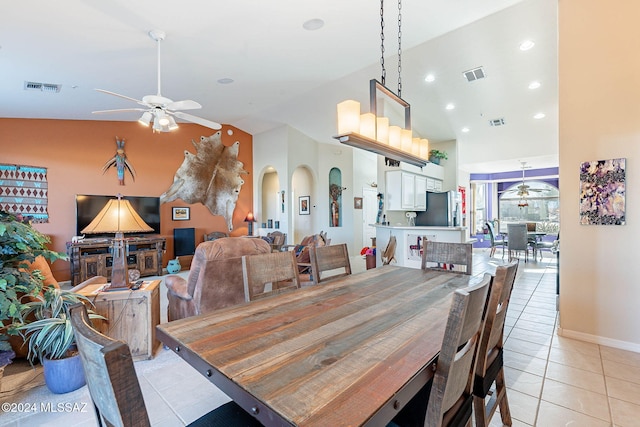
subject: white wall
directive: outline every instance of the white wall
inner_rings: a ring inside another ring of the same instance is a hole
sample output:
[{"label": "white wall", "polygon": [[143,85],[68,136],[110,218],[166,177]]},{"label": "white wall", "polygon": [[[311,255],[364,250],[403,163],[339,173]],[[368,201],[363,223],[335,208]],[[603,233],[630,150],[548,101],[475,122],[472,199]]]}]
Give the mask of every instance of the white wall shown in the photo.
[{"label": "white wall", "polygon": [[[563,0],[559,3],[559,69],[560,157],[559,170],[561,202],[560,317],[560,334],[640,352],[640,286],[638,276],[638,237],[640,233],[640,215],[637,215],[640,197],[640,186],[636,185],[640,160],[640,58],[637,53],[640,42],[640,1],[623,0],[612,3],[595,0]],[[621,157],[627,158],[626,226],[587,226],[579,224],[579,166],[581,162]]]}]

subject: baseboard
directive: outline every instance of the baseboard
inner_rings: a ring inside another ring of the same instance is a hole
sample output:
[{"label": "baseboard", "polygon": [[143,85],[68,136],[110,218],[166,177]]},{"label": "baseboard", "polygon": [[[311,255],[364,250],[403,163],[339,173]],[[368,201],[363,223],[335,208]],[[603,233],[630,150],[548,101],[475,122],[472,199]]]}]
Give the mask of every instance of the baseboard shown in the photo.
[{"label": "baseboard", "polygon": [[557,331],[558,335],[564,337],[597,344],[619,349],[640,353],[640,344],[603,337],[584,333],[565,329],[563,328],[558,328]]}]

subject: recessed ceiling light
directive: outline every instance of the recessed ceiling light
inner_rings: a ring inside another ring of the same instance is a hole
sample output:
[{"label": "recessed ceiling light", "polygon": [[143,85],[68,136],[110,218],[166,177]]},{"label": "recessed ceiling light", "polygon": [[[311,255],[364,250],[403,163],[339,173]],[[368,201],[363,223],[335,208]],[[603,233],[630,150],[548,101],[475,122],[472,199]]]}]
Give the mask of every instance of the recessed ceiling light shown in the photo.
[{"label": "recessed ceiling light", "polygon": [[535,120],[536,119],[541,119],[545,117],[546,115],[544,113],[540,112],[538,113],[533,116]]},{"label": "recessed ceiling light", "polygon": [[445,108],[447,109],[445,110],[451,110],[455,109],[455,105],[451,103],[448,103]]},{"label": "recessed ceiling light", "polygon": [[222,78],[217,80],[217,82],[220,84],[230,84],[234,82],[234,80],[230,78]]},{"label": "recessed ceiling light", "polygon": [[525,51],[530,49],[534,47],[535,43],[531,40],[525,40],[519,45],[520,50]]},{"label": "recessed ceiling light", "polygon": [[316,19],[311,19],[303,23],[303,28],[310,31],[318,30],[324,26],[324,22],[322,19],[314,18]]},{"label": "recessed ceiling light", "polygon": [[541,85],[542,84],[538,81],[532,81],[528,86],[529,89],[536,89],[540,87]]},{"label": "recessed ceiling light", "polygon": [[466,133],[470,131],[471,130],[467,127],[464,127],[460,130],[464,133]]},{"label": "recessed ceiling light", "polygon": [[431,82],[435,81],[435,76],[432,74],[427,74],[429,75],[425,76],[425,82]]}]

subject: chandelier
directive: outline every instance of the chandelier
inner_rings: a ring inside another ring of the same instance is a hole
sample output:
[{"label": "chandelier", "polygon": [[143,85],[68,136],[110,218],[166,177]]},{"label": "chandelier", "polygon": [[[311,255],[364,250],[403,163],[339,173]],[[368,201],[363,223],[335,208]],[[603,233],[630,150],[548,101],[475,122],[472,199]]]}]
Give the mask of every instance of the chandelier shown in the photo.
[{"label": "chandelier", "polygon": [[527,200],[527,196],[529,196],[529,188],[531,187],[525,184],[525,174],[526,162],[522,161],[521,163],[522,167],[522,184],[517,187],[518,191],[517,193],[520,198],[518,203],[518,207],[521,208],[528,207],[529,205]]},{"label": "chandelier", "polygon": [[[357,148],[363,149],[399,161],[422,167],[426,165],[429,154],[429,140],[413,136],[411,129],[411,119],[410,104],[401,98],[402,81],[401,76],[401,7],[401,0],[398,0],[398,87],[397,95],[385,86],[386,72],[384,62],[384,0],[380,0],[381,29],[381,64],[382,68],[381,83],[374,79],[370,80],[370,106],[369,113],[360,114],[360,102],[352,100],[343,101],[337,105],[338,115],[338,135],[334,137],[341,143]],[[388,117],[378,115],[377,96],[380,92],[401,106],[404,112],[404,127],[391,125]]]}]

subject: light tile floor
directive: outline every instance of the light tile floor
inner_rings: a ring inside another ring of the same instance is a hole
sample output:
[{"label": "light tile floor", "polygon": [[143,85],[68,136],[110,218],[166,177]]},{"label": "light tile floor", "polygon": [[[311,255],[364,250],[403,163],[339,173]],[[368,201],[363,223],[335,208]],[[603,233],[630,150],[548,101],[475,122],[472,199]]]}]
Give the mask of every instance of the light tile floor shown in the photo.
[{"label": "light tile floor", "polygon": [[[509,400],[514,426],[535,426],[544,427],[567,426],[606,426],[625,427],[640,426],[640,354],[560,337],[554,333],[557,325],[556,300],[556,264],[554,258],[546,253],[543,261],[520,263],[508,312],[505,330],[505,369]],[[172,427],[188,424],[212,408],[230,399],[169,350],[161,349],[153,360],[136,362],[135,364],[152,425]],[[22,404],[22,412],[0,412],[0,426],[95,426],[96,422],[90,398],[86,387],[64,395],[52,395],[44,386],[7,399],[6,403]],[[493,258],[488,258],[488,249],[474,249],[474,274],[493,273],[496,266],[503,262],[500,252]],[[364,260],[360,257],[352,257],[353,273],[364,270]],[[45,410],[50,402],[50,408],[57,408],[59,403],[68,404],[75,412]],[[166,293],[163,289],[161,302],[163,317],[166,321]],[[497,414],[491,421],[492,426],[502,425]]]}]

